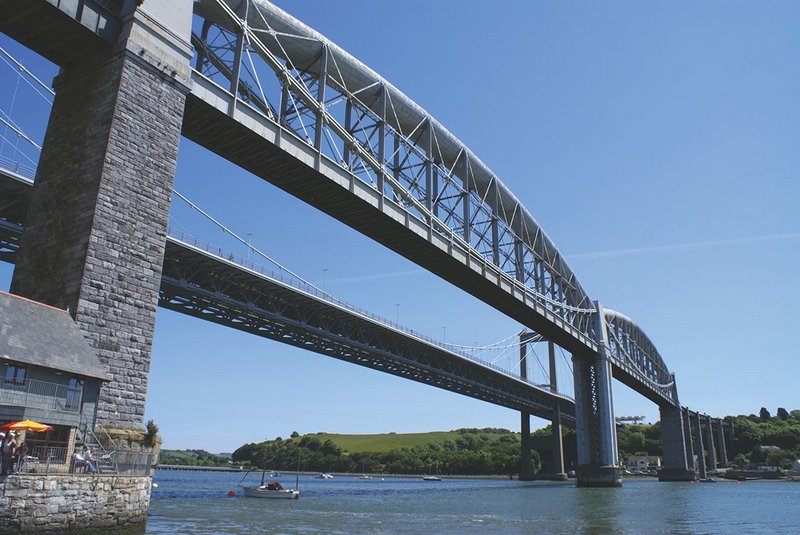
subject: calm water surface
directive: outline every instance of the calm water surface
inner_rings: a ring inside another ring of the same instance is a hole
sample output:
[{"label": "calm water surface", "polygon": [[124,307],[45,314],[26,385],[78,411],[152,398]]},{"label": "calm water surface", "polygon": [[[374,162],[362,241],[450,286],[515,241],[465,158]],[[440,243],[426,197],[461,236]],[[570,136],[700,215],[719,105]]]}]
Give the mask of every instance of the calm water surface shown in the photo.
[{"label": "calm water surface", "polygon": [[[392,478],[365,480],[341,477],[330,480],[300,478],[301,499],[297,500],[264,500],[227,496],[228,491],[236,489],[242,474],[225,473],[156,471],[146,532],[150,534],[341,533],[475,533],[488,531],[496,534],[551,533],[636,534],[642,533],[697,534],[771,533],[800,535],[800,483],[776,482],[720,482],[715,484],[659,483],[654,481],[626,480],[622,489],[577,489],[573,483],[525,482],[502,480],[445,480],[438,482]],[[286,487],[294,487],[294,476],[285,476],[280,479]],[[253,484],[261,477],[252,473],[249,479]]]}]

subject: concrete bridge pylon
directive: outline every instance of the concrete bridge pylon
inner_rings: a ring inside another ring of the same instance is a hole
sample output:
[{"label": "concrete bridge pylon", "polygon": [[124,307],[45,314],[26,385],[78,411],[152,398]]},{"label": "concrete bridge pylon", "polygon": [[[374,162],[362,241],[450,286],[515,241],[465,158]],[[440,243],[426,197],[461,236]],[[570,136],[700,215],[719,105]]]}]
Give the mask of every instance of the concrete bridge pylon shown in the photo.
[{"label": "concrete bridge pylon", "polygon": [[673,387],[673,396],[677,405],[660,405],[660,416],[663,454],[663,466],[658,475],[660,481],[694,481],[697,477],[693,465],[693,456],[690,430],[688,424],[688,416],[684,417],[684,410],[679,403],[674,373],[672,377]]},{"label": "concrete bridge pylon", "polygon": [[612,392],[612,371],[604,308],[599,302],[595,302],[596,309],[594,327],[595,334],[598,345],[598,352],[594,355],[573,355],[573,367],[575,398],[578,465],[576,469],[577,485],[585,487],[614,487],[622,485],[622,471],[619,461]]}]

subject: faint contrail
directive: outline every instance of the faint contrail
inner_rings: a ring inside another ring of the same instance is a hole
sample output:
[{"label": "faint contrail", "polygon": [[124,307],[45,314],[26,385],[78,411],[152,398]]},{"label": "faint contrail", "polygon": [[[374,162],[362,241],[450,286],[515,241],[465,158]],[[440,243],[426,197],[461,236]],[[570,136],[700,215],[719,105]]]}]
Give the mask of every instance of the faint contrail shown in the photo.
[{"label": "faint contrail", "polygon": [[741,238],[669,245],[634,248],[567,255],[567,258],[571,260],[587,260],[621,256],[660,252],[674,252],[694,250],[715,247],[719,247],[739,245],[753,243],[781,241],[789,240],[800,239],[800,233],[788,233],[786,234],[780,234]]},{"label": "faint contrail", "polygon": [[345,277],[328,279],[326,283],[341,282],[357,282],[383,279],[417,274],[426,272],[422,269],[416,269],[412,270],[369,274],[363,275],[359,275],[351,277]]}]

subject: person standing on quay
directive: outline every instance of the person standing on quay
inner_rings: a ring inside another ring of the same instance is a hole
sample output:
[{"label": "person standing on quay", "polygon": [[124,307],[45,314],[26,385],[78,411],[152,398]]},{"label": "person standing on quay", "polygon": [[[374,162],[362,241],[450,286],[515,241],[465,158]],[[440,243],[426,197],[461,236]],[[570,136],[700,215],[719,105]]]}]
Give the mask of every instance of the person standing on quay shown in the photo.
[{"label": "person standing on quay", "polygon": [[13,468],[13,454],[16,448],[16,442],[13,431],[9,431],[6,436],[2,445],[2,454],[3,464],[2,471],[3,475],[7,475]]},{"label": "person standing on quay", "polygon": [[0,474],[5,474],[5,461],[4,457],[2,453],[5,445],[6,433],[0,432]]}]

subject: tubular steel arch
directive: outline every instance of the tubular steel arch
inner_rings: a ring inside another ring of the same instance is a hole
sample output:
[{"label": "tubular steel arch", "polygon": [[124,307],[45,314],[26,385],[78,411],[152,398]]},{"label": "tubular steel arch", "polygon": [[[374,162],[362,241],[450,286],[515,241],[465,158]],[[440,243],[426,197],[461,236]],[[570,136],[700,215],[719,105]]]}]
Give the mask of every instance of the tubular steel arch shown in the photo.
[{"label": "tubular steel arch", "polygon": [[[649,391],[657,395],[655,401],[662,403],[675,404],[674,391],[674,376],[670,372],[655,346],[642,329],[628,317],[611,309],[604,309],[604,315],[609,342],[609,349],[612,361],[617,369],[635,380],[635,385],[628,384],[638,390],[640,386],[646,386]],[[618,377],[627,384],[626,377]]]},{"label": "tubular steel arch", "polygon": [[525,207],[484,163],[427,112],[375,72],[318,33],[270,3],[258,0],[201,0],[196,3],[192,41],[197,51],[195,70],[232,94],[316,150],[322,156],[381,194],[381,201],[402,207],[404,215],[427,226],[429,234],[436,234],[467,250],[476,252],[497,270],[504,284],[515,288],[593,342],[591,315],[595,309],[567,262]]}]

